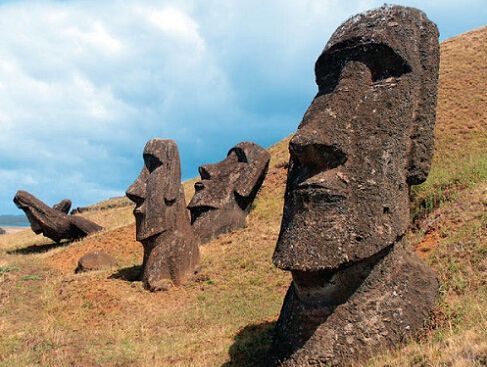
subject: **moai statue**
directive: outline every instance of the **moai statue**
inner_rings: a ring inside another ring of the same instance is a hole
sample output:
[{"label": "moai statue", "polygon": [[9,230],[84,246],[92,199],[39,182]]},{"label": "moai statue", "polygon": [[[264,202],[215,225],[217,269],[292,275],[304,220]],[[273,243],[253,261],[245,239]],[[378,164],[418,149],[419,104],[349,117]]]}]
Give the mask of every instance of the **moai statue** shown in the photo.
[{"label": "moai statue", "polygon": [[270,154],[263,148],[253,142],[242,142],[231,148],[223,161],[213,164],[207,164],[199,167],[201,180],[195,184],[195,194],[188,206],[191,214],[191,223],[201,242],[206,243],[220,234],[245,226],[245,219],[249,212],[256,195],[266,175],[270,158]]},{"label": "moai statue", "polygon": [[64,212],[50,207],[40,200],[28,192],[19,190],[16,194],[13,200],[17,207],[24,211],[31,225],[31,229],[37,234],[41,233],[46,237],[58,242],[64,239],[71,240],[79,239],[88,235],[99,231],[103,229],[101,226],[80,216],[74,216],[68,215]]},{"label": "moai statue", "polygon": [[364,360],[378,351],[395,345],[420,329],[432,310],[437,296],[438,284],[435,275],[407,246],[405,236],[409,223],[409,190],[411,185],[423,182],[427,176],[432,158],[439,59],[438,32],[436,26],[419,10],[397,6],[386,6],[351,18],[336,30],[316,63],[315,70],[319,91],[289,144],[290,157],[282,224],[273,260],[277,267],[291,272],[293,280],[288,291],[277,323],[272,355],[278,366],[344,366]]},{"label": "moai statue", "polygon": [[179,285],[194,273],[200,259],[198,244],[191,227],[186,207],[183,188],[181,184],[180,160],[176,143],[172,140],[160,139],[151,139],[145,146],[143,155],[144,161],[144,166],[139,176],[126,192],[127,197],[136,204],[134,211],[136,223],[136,238],[144,247],[143,269],[142,280],[146,288],[152,291],[165,290],[174,285]]}]

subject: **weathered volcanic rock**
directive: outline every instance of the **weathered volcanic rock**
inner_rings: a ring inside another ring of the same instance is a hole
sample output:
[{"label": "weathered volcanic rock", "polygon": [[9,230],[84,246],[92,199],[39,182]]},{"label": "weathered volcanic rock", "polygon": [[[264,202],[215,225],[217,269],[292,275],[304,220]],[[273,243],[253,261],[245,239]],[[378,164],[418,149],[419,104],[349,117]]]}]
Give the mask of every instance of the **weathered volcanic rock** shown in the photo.
[{"label": "weathered volcanic rock", "polygon": [[13,200],[17,207],[24,211],[31,225],[31,229],[37,234],[41,233],[45,236],[57,242],[65,239],[72,240],[81,238],[95,232],[100,231],[102,227],[82,217],[68,215],[58,210],[51,208],[47,205],[26,191],[18,191]]},{"label": "weathered volcanic rock", "polygon": [[53,209],[59,210],[60,211],[66,214],[68,214],[72,204],[71,200],[67,199],[63,199],[58,203],[54,205],[53,204]]},{"label": "weathered volcanic rock", "polygon": [[242,142],[231,148],[223,161],[213,164],[208,164],[198,167],[202,179],[195,184],[195,194],[188,206],[191,214],[191,223],[201,242],[205,243],[221,234],[244,226],[246,217],[249,212],[256,195],[266,175],[271,154],[257,144],[249,142]]},{"label": "weathered volcanic rock", "polygon": [[339,27],[333,35],[316,63],[315,70],[319,91],[305,115],[289,145],[290,157],[283,215],[280,233],[273,259],[275,265],[292,273],[293,280],[285,299],[277,325],[272,354],[278,364],[284,366],[345,366],[364,359],[385,347],[391,347],[421,328],[435,303],[438,287],[436,277],[407,247],[404,237],[409,224],[409,187],[426,180],[432,156],[439,57],[438,32],[436,26],[419,10],[397,6],[385,6],[352,18]]},{"label": "weathered volcanic rock", "polygon": [[101,270],[109,268],[116,266],[117,262],[115,258],[112,256],[103,252],[99,252],[95,251],[96,252],[90,252],[81,257],[78,261],[78,265],[75,271],[76,273],[92,271]]},{"label": "weathered volcanic rock", "polygon": [[5,234],[6,234],[6,231],[2,228],[0,228],[0,235]]},{"label": "weathered volcanic rock", "polygon": [[143,272],[142,279],[145,287],[151,291],[164,290],[174,285],[179,285],[194,273],[200,259],[198,243],[190,224],[185,202],[184,193],[181,183],[180,161],[177,146],[173,140],[153,139],[146,144],[143,155],[144,161],[144,166],[139,176],[126,192],[127,197],[136,204],[134,211],[136,223],[136,239],[141,242],[144,248]]}]

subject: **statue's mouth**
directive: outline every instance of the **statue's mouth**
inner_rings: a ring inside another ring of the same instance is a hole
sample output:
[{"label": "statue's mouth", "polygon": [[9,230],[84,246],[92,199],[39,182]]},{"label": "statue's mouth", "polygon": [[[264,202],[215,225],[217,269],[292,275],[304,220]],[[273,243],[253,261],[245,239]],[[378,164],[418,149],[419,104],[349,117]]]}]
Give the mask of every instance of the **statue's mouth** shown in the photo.
[{"label": "statue's mouth", "polygon": [[345,200],[347,196],[346,194],[328,187],[327,186],[314,183],[303,183],[290,190],[291,195],[300,197],[304,199],[321,200],[331,203],[338,202]]}]

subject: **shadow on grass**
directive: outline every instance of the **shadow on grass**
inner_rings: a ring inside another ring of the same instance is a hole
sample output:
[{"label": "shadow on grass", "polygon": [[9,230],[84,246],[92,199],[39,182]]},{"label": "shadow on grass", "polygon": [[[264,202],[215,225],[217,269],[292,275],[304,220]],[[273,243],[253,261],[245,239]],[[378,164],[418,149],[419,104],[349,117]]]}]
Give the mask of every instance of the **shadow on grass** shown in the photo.
[{"label": "shadow on grass", "polygon": [[268,367],[272,365],[269,359],[268,354],[272,341],[275,326],[276,322],[264,322],[259,324],[248,325],[237,334],[234,338],[234,342],[229,350],[230,360],[221,366],[223,367]]},{"label": "shadow on grass", "polygon": [[123,268],[118,270],[113,274],[109,276],[109,279],[117,279],[124,280],[130,282],[139,281],[141,280],[142,272],[142,266],[140,265],[130,266],[132,267]]},{"label": "shadow on grass", "polygon": [[19,248],[12,250],[7,251],[7,254],[21,255],[25,255],[42,253],[47,252],[53,249],[67,246],[73,242],[74,241],[64,241],[59,243],[55,242],[41,245],[33,245],[23,248]]}]

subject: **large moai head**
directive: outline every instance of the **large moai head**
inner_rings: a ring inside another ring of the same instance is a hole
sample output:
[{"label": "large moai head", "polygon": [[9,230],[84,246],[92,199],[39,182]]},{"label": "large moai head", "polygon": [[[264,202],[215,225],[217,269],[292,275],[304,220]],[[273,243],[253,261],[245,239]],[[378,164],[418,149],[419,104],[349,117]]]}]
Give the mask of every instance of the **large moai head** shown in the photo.
[{"label": "large moai head", "polygon": [[134,211],[136,223],[136,239],[141,242],[144,247],[144,252],[142,281],[147,289],[154,291],[167,289],[173,285],[179,285],[193,273],[199,263],[200,257],[197,241],[191,228],[185,202],[184,193],[181,181],[180,161],[177,146],[173,140],[163,139],[153,139],[147,142],[143,153],[144,165],[139,176],[126,192],[127,197],[136,204]]},{"label": "large moai head", "polygon": [[396,6],[389,6],[351,18],[339,27],[332,36],[315,65],[316,81],[320,90],[305,115],[289,145],[290,158],[282,226],[273,262],[284,270],[301,271],[335,269],[345,264],[368,258],[392,244],[405,233],[409,223],[409,185],[422,183],[427,176],[433,151],[433,137],[439,57],[438,34],[436,26],[426,18],[425,14],[415,9]]},{"label": "large moai head", "polygon": [[433,150],[433,138],[439,58],[438,32],[436,26],[419,10],[397,6],[384,7],[353,17],[337,29],[316,62],[315,71],[319,90],[289,144],[290,157],[282,223],[273,261],[278,268],[291,271],[293,280],[286,295],[277,325],[272,352],[280,366],[347,366],[395,344],[421,329],[435,302],[438,286],[435,275],[408,248],[404,237],[409,223],[409,190],[411,185],[423,182],[428,174]]},{"label": "large moai head", "polygon": [[241,142],[230,149],[225,159],[217,163],[199,166],[199,172],[202,179],[195,184],[195,194],[188,206],[191,214],[191,222],[195,231],[203,243],[208,241],[220,234],[243,226],[252,203],[265,177],[270,158],[270,154],[265,149],[254,143],[248,142]]},{"label": "large moai head", "polygon": [[[136,223],[136,237],[138,241],[144,241],[158,234],[175,229],[179,226],[178,218],[181,214],[181,199],[184,205],[184,198],[181,183],[180,161],[177,146],[173,140],[165,139],[152,139],[147,142],[143,153],[144,165],[139,176],[126,192],[127,197],[136,204],[134,211]],[[179,198],[179,205],[174,205]]]}]

